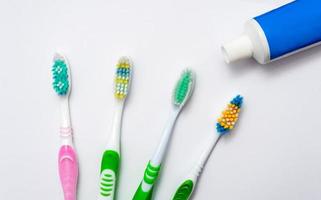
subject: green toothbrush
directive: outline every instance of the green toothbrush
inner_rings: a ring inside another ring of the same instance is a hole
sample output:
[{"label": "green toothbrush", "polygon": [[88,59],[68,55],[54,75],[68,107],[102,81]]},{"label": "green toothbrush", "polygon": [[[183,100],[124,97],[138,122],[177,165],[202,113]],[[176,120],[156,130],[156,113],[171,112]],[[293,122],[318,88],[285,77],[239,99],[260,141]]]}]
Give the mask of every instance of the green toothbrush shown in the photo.
[{"label": "green toothbrush", "polygon": [[115,199],[115,193],[117,184],[117,180],[119,175],[120,159],[120,139],[122,119],[122,115],[125,103],[126,97],[127,97],[131,80],[132,66],[130,61],[128,57],[123,57],[118,60],[117,66],[115,82],[115,93],[114,95],[116,100],[115,105],[116,110],[115,110],[113,123],[111,136],[109,139],[106,150],[103,154],[101,165],[100,176],[100,189],[99,200],[111,200]]},{"label": "green toothbrush", "polygon": [[173,128],[178,117],[182,109],[191,95],[193,90],[195,80],[193,72],[190,70],[185,70],[182,74],[179,80],[173,93],[173,105],[167,125],[164,130],[163,135],[154,155],[151,160],[150,160],[144,173],[144,177],[139,186],[132,200],[151,200],[152,196],[154,185],[158,177],[162,162],[165,156],[168,144],[171,137]]},{"label": "green toothbrush", "polygon": [[238,119],[239,113],[243,102],[243,98],[239,94],[229,103],[227,107],[223,112],[216,125],[217,133],[219,134],[212,135],[209,140],[210,144],[206,146],[198,161],[192,169],[186,178],[183,180],[173,196],[172,200],[188,200],[191,196],[197,182],[198,178],[208,159],[211,153],[222,136],[223,136],[233,129]]}]

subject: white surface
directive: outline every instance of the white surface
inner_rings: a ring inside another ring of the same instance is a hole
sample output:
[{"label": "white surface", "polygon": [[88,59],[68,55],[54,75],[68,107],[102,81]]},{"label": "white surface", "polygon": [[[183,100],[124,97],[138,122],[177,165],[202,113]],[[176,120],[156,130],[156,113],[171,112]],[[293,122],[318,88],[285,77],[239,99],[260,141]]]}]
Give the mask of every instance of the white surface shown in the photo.
[{"label": "white surface", "polygon": [[96,199],[98,192],[100,158],[109,133],[112,114],[112,83],[116,62],[121,55],[130,55],[133,59],[135,66],[132,88],[124,116],[122,155],[122,169],[118,195],[120,200],[130,200],[142,177],[147,161],[153,153],[168,115],[172,88],[182,69],[187,66],[193,68],[197,74],[195,93],[178,121],[156,195],[156,200],[167,200],[175,189],[176,183],[188,170],[201,152],[209,134],[214,134],[214,122],[229,99],[240,92],[245,98],[244,109],[238,126],[231,136],[222,139],[211,157],[201,178],[194,199],[246,200],[250,199],[271,200],[321,200],[321,136],[320,132],[321,92],[321,46],[265,66],[260,66],[254,61],[245,61],[230,66],[226,65],[220,51],[220,45],[241,33],[245,21],[251,17],[287,2],[282,0],[276,1],[233,0],[217,1],[170,0],[154,1],[142,0],[130,1],[102,0],[82,1],[76,0],[34,1],[2,0],[0,4],[0,22],[1,26],[0,49],[1,60],[0,69],[0,89],[2,96],[0,107],[0,199],[7,200],[27,199],[40,200],[52,200],[63,199],[57,171],[57,159],[59,144],[59,103],[51,87],[50,66],[55,49],[62,49],[69,59],[72,68],[73,88],[70,99],[75,142],[80,162],[79,200]]}]

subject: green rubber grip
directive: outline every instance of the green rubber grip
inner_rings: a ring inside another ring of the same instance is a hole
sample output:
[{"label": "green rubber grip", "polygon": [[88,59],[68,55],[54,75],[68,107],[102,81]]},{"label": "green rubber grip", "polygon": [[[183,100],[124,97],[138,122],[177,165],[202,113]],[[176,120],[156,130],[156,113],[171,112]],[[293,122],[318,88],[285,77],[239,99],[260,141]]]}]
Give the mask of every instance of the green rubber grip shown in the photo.
[{"label": "green rubber grip", "polygon": [[185,180],[187,181],[183,182],[177,190],[172,200],[187,200],[189,199],[191,195],[193,190],[194,184],[192,180]]},{"label": "green rubber grip", "polygon": [[144,192],[142,189],[142,182],[139,186],[139,187],[136,192],[133,198],[133,200],[151,200],[154,187],[150,188],[152,189],[147,192]]},{"label": "green rubber grip", "polygon": [[[154,187],[154,183],[155,183],[158,177],[160,169],[161,166],[154,166],[149,162],[146,168],[144,173],[144,177],[143,181],[139,186],[133,198],[133,200],[151,200]],[[152,185],[151,189],[148,191],[147,192],[143,191],[142,186],[143,182],[144,182],[147,184]]]},{"label": "green rubber grip", "polygon": [[100,185],[100,194],[105,197],[114,196],[115,196],[117,182],[120,164],[120,156],[118,152],[111,150],[106,150],[103,155],[102,161],[101,163],[101,167],[100,174],[101,172]]}]

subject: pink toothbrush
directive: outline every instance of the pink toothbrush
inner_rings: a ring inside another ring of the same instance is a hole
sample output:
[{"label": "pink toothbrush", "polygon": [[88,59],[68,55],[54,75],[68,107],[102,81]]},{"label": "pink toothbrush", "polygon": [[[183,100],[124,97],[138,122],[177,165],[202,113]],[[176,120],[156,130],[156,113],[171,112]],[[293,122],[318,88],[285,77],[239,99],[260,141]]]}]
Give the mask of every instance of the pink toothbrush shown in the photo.
[{"label": "pink toothbrush", "polygon": [[58,94],[61,106],[61,115],[62,113],[60,132],[61,142],[61,146],[59,152],[58,160],[59,174],[64,194],[64,200],[76,200],[77,187],[78,171],[78,163],[76,153],[73,146],[72,133],[71,123],[70,119],[69,102],[69,98],[71,87],[70,69],[67,61],[65,57],[61,55],[56,53],[53,60],[52,74],[53,76],[53,87],[56,93]]}]

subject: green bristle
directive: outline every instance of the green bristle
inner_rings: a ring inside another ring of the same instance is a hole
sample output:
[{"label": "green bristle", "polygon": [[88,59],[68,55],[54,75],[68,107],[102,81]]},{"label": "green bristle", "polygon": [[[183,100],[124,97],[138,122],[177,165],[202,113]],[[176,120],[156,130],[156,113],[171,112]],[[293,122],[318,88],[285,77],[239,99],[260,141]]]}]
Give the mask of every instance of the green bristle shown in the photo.
[{"label": "green bristle", "polygon": [[60,59],[56,59],[58,60],[55,60],[52,68],[53,82],[53,88],[56,92],[57,94],[62,96],[67,94],[69,90],[68,68],[67,65],[64,60]]},{"label": "green bristle", "polygon": [[191,91],[192,93],[193,81],[193,72],[189,70],[185,70],[181,76],[179,80],[176,85],[174,92],[174,104],[179,106],[180,105],[186,102],[186,101],[190,95]]}]

